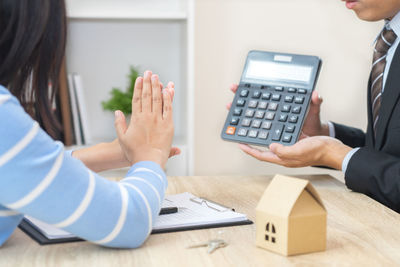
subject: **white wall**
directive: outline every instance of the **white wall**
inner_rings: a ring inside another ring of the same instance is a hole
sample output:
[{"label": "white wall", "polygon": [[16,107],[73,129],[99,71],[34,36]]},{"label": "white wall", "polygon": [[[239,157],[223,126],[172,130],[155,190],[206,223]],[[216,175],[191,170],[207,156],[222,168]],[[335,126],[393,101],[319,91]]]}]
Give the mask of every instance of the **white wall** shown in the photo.
[{"label": "white wall", "polygon": [[322,117],[338,122],[366,128],[366,90],[372,55],[372,44],[383,23],[369,23],[360,21],[351,11],[346,10],[343,1],[336,0],[196,0],[195,59],[195,154],[194,171],[196,175],[219,174],[266,174],[279,172],[290,173],[299,173],[299,169],[289,170],[261,162],[247,156],[238,149],[236,144],[225,142],[220,139],[220,133],[227,114],[224,105],[234,97],[228,90],[230,84],[239,81],[247,51],[254,49],[316,55],[320,56],[324,62],[317,89],[324,98]]},{"label": "white wall", "polygon": [[109,99],[109,93],[113,87],[126,88],[128,81],[127,77],[130,65],[137,66],[142,72],[148,69],[160,75],[160,79],[166,84],[170,81],[176,82],[175,114],[176,128],[176,138],[181,139],[185,136],[186,124],[186,105],[186,93],[185,88],[186,78],[183,74],[186,68],[185,44],[185,24],[180,21],[124,20],[92,19],[74,19],[69,21],[69,35],[67,49],[67,64],[68,72],[76,72],[82,76],[91,132],[94,140],[99,141],[111,140],[116,137],[113,125],[113,113],[108,111],[103,111],[101,104],[102,101]]}]

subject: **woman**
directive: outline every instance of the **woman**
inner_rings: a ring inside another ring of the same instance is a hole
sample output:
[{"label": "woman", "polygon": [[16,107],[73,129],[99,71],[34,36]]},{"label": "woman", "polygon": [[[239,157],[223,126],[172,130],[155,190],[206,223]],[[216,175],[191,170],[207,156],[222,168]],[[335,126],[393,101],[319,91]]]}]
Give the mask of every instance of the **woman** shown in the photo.
[{"label": "woman", "polygon": [[[63,145],[49,137],[55,135],[59,124],[51,109],[51,103],[56,94],[55,90],[49,93],[49,82],[54,89],[58,88],[58,76],[65,49],[66,23],[65,5],[63,0],[0,0],[0,246],[6,241],[19,223],[24,215],[28,215],[68,231],[87,240],[104,246],[130,248],[141,246],[151,231],[152,225],[159,212],[167,184],[166,176],[163,169],[170,154],[178,154],[179,150],[171,148],[173,133],[172,107],[173,87],[171,82],[164,91],[157,76],[148,71],[136,81],[132,105],[133,112],[130,125],[126,125],[124,115],[119,110],[115,114],[115,123],[118,139],[110,144],[101,144],[90,148],[69,153],[64,151]],[[103,179],[93,172],[127,165],[132,166],[125,179],[118,183]]]}]

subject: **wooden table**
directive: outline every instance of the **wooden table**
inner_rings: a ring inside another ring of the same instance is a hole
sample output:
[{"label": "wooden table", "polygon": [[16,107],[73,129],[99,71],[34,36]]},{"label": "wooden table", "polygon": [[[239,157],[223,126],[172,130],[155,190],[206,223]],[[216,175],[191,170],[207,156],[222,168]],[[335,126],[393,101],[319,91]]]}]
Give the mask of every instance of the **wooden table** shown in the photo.
[{"label": "wooden table", "polygon": [[[328,224],[327,251],[290,257],[286,257],[255,247],[255,225],[250,225],[231,227],[152,235],[142,248],[132,250],[110,249],[84,242],[45,246],[41,246],[17,229],[11,238],[0,250],[0,266],[147,266],[294,266],[323,266],[327,265],[346,266],[400,266],[400,215],[369,198],[363,195],[348,191],[342,183],[327,175],[301,176],[310,180],[321,196],[328,212]],[[174,194],[188,191],[196,195],[208,198],[229,206],[235,207],[238,212],[246,213],[250,219],[255,220],[255,207],[272,177],[268,176],[236,177],[210,177],[170,177],[169,182],[168,194]],[[228,247],[219,249],[209,256],[204,248],[186,249],[187,246],[215,238],[223,238],[229,243]]]}]

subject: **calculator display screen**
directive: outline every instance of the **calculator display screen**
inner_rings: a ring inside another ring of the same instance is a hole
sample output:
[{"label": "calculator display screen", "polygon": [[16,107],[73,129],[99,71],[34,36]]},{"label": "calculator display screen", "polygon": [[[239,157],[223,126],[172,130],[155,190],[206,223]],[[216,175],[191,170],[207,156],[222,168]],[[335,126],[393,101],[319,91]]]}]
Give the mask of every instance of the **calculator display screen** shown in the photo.
[{"label": "calculator display screen", "polygon": [[313,67],[309,66],[290,64],[285,64],[265,61],[261,61],[249,60],[247,69],[245,77],[252,79],[273,80],[284,80],[302,82],[307,83],[310,81],[313,70]]}]

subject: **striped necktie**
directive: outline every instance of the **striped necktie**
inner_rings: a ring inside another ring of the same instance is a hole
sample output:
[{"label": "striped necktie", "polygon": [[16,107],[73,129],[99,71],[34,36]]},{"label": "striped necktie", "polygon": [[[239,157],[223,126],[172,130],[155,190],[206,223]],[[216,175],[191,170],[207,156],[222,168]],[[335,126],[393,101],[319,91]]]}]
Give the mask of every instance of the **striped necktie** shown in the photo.
[{"label": "striped necktie", "polygon": [[383,77],[386,64],[386,59],[387,53],[389,49],[395,41],[397,37],[393,30],[389,30],[385,28],[381,33],[377,40],[373,56],[373,63],[371,73],[371,82],[372,80],[371,89],[371,101],[372,105],[373,125],[375,136],[377,131],[376,127],[379,116],[379,112],[381,105],[381,98],[383,87]]}]

